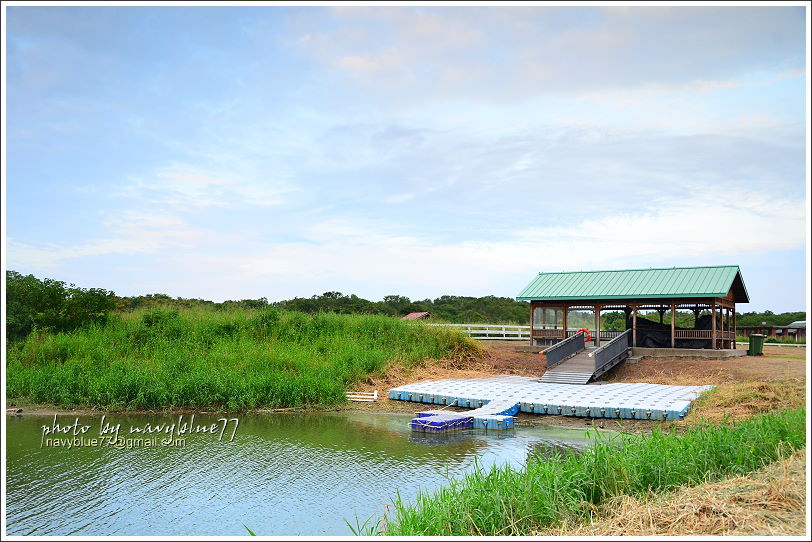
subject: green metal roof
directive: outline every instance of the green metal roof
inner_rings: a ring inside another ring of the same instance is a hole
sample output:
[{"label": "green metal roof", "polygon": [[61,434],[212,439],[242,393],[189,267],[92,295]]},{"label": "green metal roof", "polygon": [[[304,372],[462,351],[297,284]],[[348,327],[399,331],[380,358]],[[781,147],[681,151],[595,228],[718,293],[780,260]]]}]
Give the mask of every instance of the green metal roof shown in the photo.
[{"label": "green metal roof", "polygon": [[710,266],[708,267],[682,267],[650,269],[540,273],[519,293],[516,300],[584,300],[607,299],[720,297],[726,296],[732,287],[736,302],[747,303],[749,299],[738,266]]}]

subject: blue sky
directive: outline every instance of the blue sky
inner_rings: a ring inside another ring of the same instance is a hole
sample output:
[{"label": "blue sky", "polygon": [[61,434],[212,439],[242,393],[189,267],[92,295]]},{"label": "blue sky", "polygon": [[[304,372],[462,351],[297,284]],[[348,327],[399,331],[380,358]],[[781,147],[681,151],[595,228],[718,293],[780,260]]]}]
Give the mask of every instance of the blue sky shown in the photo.
[{"label": "blue sky", "polygon": [[446,294],[515,296],[538,271],[740,264],[752,301],[740,310],[804,310],[805,304],[807,190],[805,12],[803,7],[430,7],[191,7],[11,7],[6,7],[6,268],[130,295],[153,293],[218,300],[265,297],[278,300],[335,290],[376,300],[393,293],[421,300]]}]

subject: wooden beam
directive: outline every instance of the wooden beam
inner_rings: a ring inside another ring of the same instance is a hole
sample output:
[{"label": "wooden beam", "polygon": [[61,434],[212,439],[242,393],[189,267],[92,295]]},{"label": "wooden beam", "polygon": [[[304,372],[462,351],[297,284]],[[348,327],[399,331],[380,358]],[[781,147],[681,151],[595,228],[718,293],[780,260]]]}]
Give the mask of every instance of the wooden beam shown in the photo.
[{"label": "wooden beam", "polygon": [[735,305],[734,303],[733,312],[733,330],[732,328],[733,334],[733,338],[734,336],[732,347],[735,351],[736,347],[736,338],[737,334],[736,323],[736,314]]},{"label": "wooden beam", "polygon": [[632,346],[635,347],[637,346],[637,306],[633,306],[633,323],[632,327],[633,331],[633,337]]},{"label": "wooden beam", "polygon": [[567,337],[567,321],[568,307],[563,305],[562,309],[563,313],[562,317],[563,321],[562,323],[563,329],[563,338],[566,339]]},{"label": "wooden beam", "polygon": [[596,304],[595,309],[595,325],[596,329],[595,346],[598,347],[600,346],[600,323],[601,319],[600,318],[601,306]]},{"label": "wooden beam", "polygon": [[712,305],[712,349],[717,349],[717,337],[716,314],[716,304],[715,301]]},{"label": "wooden beam", "polygon": [[675,348],[675,327],[676,309],[676,305],[672,303],[671,308],[671,348]]},{"label": "wooden beam", "polygon": [[531,301],[530,306],[530,338],[531,346],[535,346],[535,339],[533,338],[534,320],[534,310],[535,308],[533,303]]}]

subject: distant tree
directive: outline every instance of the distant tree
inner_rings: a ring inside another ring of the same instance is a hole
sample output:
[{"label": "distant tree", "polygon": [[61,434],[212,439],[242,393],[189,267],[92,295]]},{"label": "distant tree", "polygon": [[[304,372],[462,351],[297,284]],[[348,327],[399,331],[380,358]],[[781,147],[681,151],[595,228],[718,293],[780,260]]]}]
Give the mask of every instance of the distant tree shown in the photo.
[{"label": "distant tree", "polygon": [[737,313],[737,327],[750,326],[760,326],[764,325],[771,326],[783,326],[799,320],[806,321],[806,312],[788,312],[777,314],[769,310],[761,312],[755,312]]},{"label": "distant tree", "polygon": [[626,318],[624,312],[615,311],[610,312],[601,313],[601,328],[605,331],[624,331],[626,328]]},{"label": "distant tree", "polygon": [[31,275],[24,275],[10,269],[6,274],[7,309],[6,320],[6,331],[8,340],[16,340],[24,337],[36,329],[51,331],[71,331],[89,323],[101,323],[107,320],[109,312],[116,308],[116,298],[114,292],[97,288],[83,289],[71,284],[67,286],[64,282],[46,278],[41,280]]}]

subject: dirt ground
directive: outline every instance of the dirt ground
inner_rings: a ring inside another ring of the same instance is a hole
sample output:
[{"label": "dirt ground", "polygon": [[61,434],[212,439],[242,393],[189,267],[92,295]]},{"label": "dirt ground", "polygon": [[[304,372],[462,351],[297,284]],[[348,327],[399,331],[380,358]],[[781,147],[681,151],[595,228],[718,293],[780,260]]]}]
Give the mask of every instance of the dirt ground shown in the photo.
[{"label": "dirt ground", "polygon": [[[702,403],[689,414],[690,421],[700,418],[718,421],[727,414],[733,419],[776,408],[801,406],[805,395],[806,349],[798,347],[779,347],[765,345],[765,355],[756,357],[746,356],[716,360],[684,361],[663,361],[645,358],[635,364],[622,363],[599,380],[607,382],[640,382],[679,385],[714,385],[718,387],[714,400]],[[414,403],[388,400],[387,393],[390,388],[410,383],[451,378],[482,378],[503,374],[538,377],[544,374],[544,359],[537,354],[516,352],[517,341],[481,341],[486,353],[480,360],[463,362],[429,361],[420,366],[409,368],[399,366],[391,367],[383,376],[370,378],[355,391],[379,391],[379,401],[372,403],[350,403],[338,409],[415,413],[421,407]],[[543,416],[519,413],[516,420],[517,424],[539,424],[572,427],[597,426],[639,432],[647,432],[660,423],[640,420],[598,420],[558,416]]]},{"label": "dirt ground", "polygon": [[[792,378],[805,379],[806,371],[806,347],[780,347],[765,345],[764,356],[745,356],[720,360],[664,361],[646,358],[635,364],[622,363],[599,380],[610,382],[639,382],[686,385],[720,384],[753,380],[783,380]],[[486,354],[481,360],[465,362],[432,361],[413,369],[393,368],[382,378],[371,378],[362,391],[369,391],[377,385],[386,385],[390,387],[426,380],[435,380],[447,378],[468,378],[485,377],[502,374],[539,377],[545,373],[544,358],[537,354],[516,352],[517,341],[481,341]]]},{"label": "dirt ground", "polygon": [[[684,385],[716,385],[749,381],[775,381],[791,379],[805,380],[806,370],[806,348],[765,347],[765,356],[744,356],[719,360],[679,361],[662,361],[646,358],[634,364],[623,363],[602,377],[599,381],[614,382],[639,382]],[[396,386],[428,380],[435,380],[451,378],[482,378],[503,374],[537,377],[543,376],[545,370],[543,358],[537,354],[515,352],[516,341],[482,341],[486,353],[481,360],[463,362],[429,361],[420,366],[409,368],[398,366],[391,367],[383,376],[370,378],[355,391],[371,391],[376,388],[381,393]]]},{"label": "dirt ground", "polygon": [[806,372],[806,348],[765,346],[764,356],[745,356],[720,360],[674,361],[661,361],[645,358],[636,364],[623,363],[609,373],[604,380],[612,382],[641,382],[683,385],[698,385],[711,384],[716,385],[754,380],[759,381],[770,381],[792,379],[804,379]]}]

